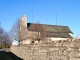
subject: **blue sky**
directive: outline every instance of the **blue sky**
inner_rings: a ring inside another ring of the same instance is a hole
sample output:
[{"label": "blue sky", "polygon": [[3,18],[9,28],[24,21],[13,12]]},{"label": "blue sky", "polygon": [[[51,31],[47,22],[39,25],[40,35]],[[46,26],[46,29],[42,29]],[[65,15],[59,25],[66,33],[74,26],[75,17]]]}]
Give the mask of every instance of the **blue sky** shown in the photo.
[{"label": "blue sky", "polygon": [[9,31],[14,23],[15,23],[15,21],[19,19],[25,14],[26,14],[28,18],[28,22],[32,22],[32,9],[33,11],[33,23],[37,23],[38,21],[43,24],[48,24],[55,25],[56,23],[56,11],[57,13],[57,24],[60,25],[69,26],[69,27],[74,34],[74,38],[75,37],[79,34],[80,34],[80,25],[79,27],[80,21],[80,0],[0,0],[0,18],[1,26],[7,31]]}]

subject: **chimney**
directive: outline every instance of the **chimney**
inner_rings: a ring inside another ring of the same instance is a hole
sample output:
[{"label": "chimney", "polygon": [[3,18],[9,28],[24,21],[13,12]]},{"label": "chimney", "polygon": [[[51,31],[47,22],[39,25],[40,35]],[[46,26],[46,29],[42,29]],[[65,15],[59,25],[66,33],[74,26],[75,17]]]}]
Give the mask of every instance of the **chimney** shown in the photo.
[{"label": "chimney", "polygon": [[20,27],[19,34],[20,40],[26,40],[27,38],[27,34],[26,36],[27,32],[27,18],[25,14],[20,20]]},{"label": "chimney", "polygon": [[23,17],[21,19],[23,26],[27,28],[27,19],[26,15],[23,15]]}]

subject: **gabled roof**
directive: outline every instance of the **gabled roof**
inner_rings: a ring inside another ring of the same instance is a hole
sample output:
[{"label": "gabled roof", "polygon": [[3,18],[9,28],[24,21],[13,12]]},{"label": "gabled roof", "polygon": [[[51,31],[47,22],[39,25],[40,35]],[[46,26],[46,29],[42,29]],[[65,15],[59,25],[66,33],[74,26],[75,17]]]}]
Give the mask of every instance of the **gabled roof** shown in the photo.
[{"label": "gabled roof", "polygon": [[[41,24],[28,23],[27,22],[27,27],[29,31],[36,31],[35,27],[36,29],[37,27],[40,28],[37,26],[41,26],[40,25],[44,27],[45,27],[46,31],[48,32],[48,36],[51,37],[58,37],[67,38],[71,38],[73,37],[68,34],[71,33],[72,33],[68,26],[63,26],[53,25]],[[40,32],[41,27],[39,30]]]},{"label": "gabled roof", "polygon": [[67,33],[48,33],[48,34],[47,38],[48,36],[51,37],[56,37],[67,38],[74,38]]},{"label": "gabled roof", "polygon": [[64,26],[52,25],[45,25],[47,29],[48,32],[59,32],[68,33],[72,33],[68,26]]},{"label": "gabled roof", "polygon": [[[68,26],[64,26],[52,25],[40,24],[28,23],[27,22],[28,30],[33,31],[35,31],[36,26],[42,25],[42,26],[46,27],[46,31],[50,32],[54,32],[57,33],[55,32],[61,33],[59,32],[68,33],[72,33]],[[34,29],[34,27],[35,27],[35,28]]]}]

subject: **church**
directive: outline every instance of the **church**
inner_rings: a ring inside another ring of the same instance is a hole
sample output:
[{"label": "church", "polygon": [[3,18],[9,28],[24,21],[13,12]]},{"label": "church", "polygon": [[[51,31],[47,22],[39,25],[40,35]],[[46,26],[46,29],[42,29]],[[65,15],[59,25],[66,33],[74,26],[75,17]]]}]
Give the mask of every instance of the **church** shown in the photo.
[{"label": "church", "polygon": [[[35,35],[32,33],[35,32],[45,31],[42,33],[46,32],[49,34],[45,34],[45,39],[46,37],[47,41],[51,41],[62,40],[66,40],[72,38],[73,38],[73,33],[68,26],[52,25],[45,24],[33,23],[28,23],[27,20],[28,22],[26,15],[24,15],[21,19],[22,22],[24,26],[25,26],[28,33],[27,32],[28,39],[22,41],[23,44],[27,44],[30,43],[31,39],[30,40],[31,36]],[[46,28],[41,28],[42,26]],[[40,34],[39,33],[39,35],[40,35]]]}]

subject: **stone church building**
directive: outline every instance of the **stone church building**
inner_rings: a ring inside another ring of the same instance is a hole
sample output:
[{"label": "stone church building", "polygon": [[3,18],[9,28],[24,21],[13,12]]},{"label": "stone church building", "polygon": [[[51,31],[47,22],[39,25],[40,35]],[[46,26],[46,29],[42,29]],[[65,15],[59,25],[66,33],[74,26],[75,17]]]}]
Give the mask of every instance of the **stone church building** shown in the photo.
[{"label": "stone church building", "polygon": [[[40,32],[41,30],[45,32],[42,33],[46,32],[49,33],[45,35],[45,39],[46,37],[48,41],[61,40],[66,40],[72,38],[73,38],[73,33],[68,26],[52,25],[45,24],[33,23],[28,23],[27,20],[28,22],[26,15],[24,15],[21,19],[21,21],[24,27],[27,27],[25,29],[27,32],[27,39],[26,40],[22,40],[21,43],[23,44],[27,44],[31,42],[31,35],[33,38],[34,34],[32,33]],[[42,30],[41,26],[46,27]],[[20,27],[20,29],[21,29],[21,28]],[[37,30],[37,28],[38,28],[38,29]],[[26,34],[26,33],[25,32],[25,34]],[[39,33],[39,35],[40,35],[40,34]]]}]

